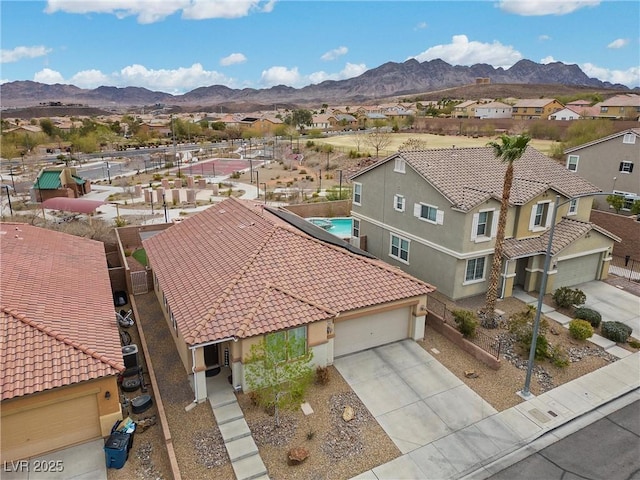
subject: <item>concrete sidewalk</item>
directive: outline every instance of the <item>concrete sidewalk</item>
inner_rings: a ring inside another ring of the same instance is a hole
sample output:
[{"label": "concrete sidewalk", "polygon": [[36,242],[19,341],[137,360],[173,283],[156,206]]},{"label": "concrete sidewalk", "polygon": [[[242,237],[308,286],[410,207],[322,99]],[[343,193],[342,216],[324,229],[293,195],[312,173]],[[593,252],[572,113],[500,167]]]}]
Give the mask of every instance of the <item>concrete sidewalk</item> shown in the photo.
[{"label": "concrete sidewalk", "polygon": [[[617,399],[631,393],[636,400],[640,395],[640,352],[628,356],[587,375],[567,383],[502,412],[495,411],[419,346],[408,341],[404,341],[336,359],[336,367],[403,453],[401,457],[356,476],[357,480],[370,479],[374,480],[431,479],[485,478],[506,466],[498,461],[524,448],[537,439]],[[368,378],[375,371],[377,378]],[[504,395],[516,395],[515,391]]]}]

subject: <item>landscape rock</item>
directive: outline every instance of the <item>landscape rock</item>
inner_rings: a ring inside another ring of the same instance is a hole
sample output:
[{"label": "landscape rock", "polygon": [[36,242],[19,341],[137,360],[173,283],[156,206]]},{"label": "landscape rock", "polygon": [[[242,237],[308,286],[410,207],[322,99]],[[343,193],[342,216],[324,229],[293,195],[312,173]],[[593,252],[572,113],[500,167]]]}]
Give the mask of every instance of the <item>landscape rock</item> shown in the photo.
[{"label": "landscape rock", "polygon": [[344,409],[342,416],[342,417],[345,422],[349,422],[354,419],[355,414],[354,410],[350,405],[346,405]]},{"label": "landscape rock", "polygon": [[289,465],[298,465],[304,462],[309,456],[309,451],[303,447],[296,447],[289,450],[288,455],[288,461]]}]

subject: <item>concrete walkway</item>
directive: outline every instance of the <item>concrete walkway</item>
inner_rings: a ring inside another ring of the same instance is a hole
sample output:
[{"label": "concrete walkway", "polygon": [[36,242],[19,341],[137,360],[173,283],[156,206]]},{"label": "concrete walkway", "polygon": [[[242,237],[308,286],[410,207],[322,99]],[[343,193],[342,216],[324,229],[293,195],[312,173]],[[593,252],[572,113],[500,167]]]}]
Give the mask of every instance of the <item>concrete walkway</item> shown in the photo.
[{"label": "concrete walkway", "polygon": [[261,458],[256,444],[231,386],[227,380],[228,369],[215,376],[207,379],[208,400],[211,406],[228,453],[237,480],[250,480],[255,479],[268,480],[267,470]]},{"label": "concrete walkway", "polygon": [[[456,479],[472,473],[477,478],[485,478],[492,473],[488,467],[507,455],[514,452],[547,433],[630,392],[640,396],[640,353],[635,353],[582,377],[499,413],[413,341],[406,340],[336,359],[336,367],[403,454],[398,458],[355,477],[359,480],[444,479]],[[516,395],[515,391],[504,395]]]}]

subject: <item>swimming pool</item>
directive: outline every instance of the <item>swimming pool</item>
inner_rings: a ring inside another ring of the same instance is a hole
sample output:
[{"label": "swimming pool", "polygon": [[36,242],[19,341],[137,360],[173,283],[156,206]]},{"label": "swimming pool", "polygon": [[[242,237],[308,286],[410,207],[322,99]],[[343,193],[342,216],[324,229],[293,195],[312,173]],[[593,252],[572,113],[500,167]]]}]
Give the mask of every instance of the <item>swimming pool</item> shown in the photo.
[{"label": "swimming pool", "polygon": [[307,218],[308,221],[324,229],[328,232],[342,239],[349,239],[352,235],[352,218],[346,217],[324,218],[316,217]]}]

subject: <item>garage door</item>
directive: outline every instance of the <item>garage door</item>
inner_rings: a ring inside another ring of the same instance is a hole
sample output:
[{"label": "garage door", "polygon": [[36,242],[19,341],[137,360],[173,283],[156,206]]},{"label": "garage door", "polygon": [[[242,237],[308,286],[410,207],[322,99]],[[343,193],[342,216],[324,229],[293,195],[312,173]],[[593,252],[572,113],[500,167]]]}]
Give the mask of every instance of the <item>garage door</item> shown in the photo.
[{"label": "garage door", "polygon": [[404,339],[409,337],[409,328],[410,310],[406,308],[390,311],[335,323],[334,357],[335,357]]},{"label": "garage door", "polygon": [[101,435],[96,396],[93,394],[30,409],[2,417],[2,461],[22,459],[100,437]]},{"label": "garage door", "polygon": [[558,262],[557,272],[554,284],[554,288],[558,288],[564,286],[572,286],[597,279],[598,270],[600,263],[600,254],[596,253],[582,257],[578,257]]}]

